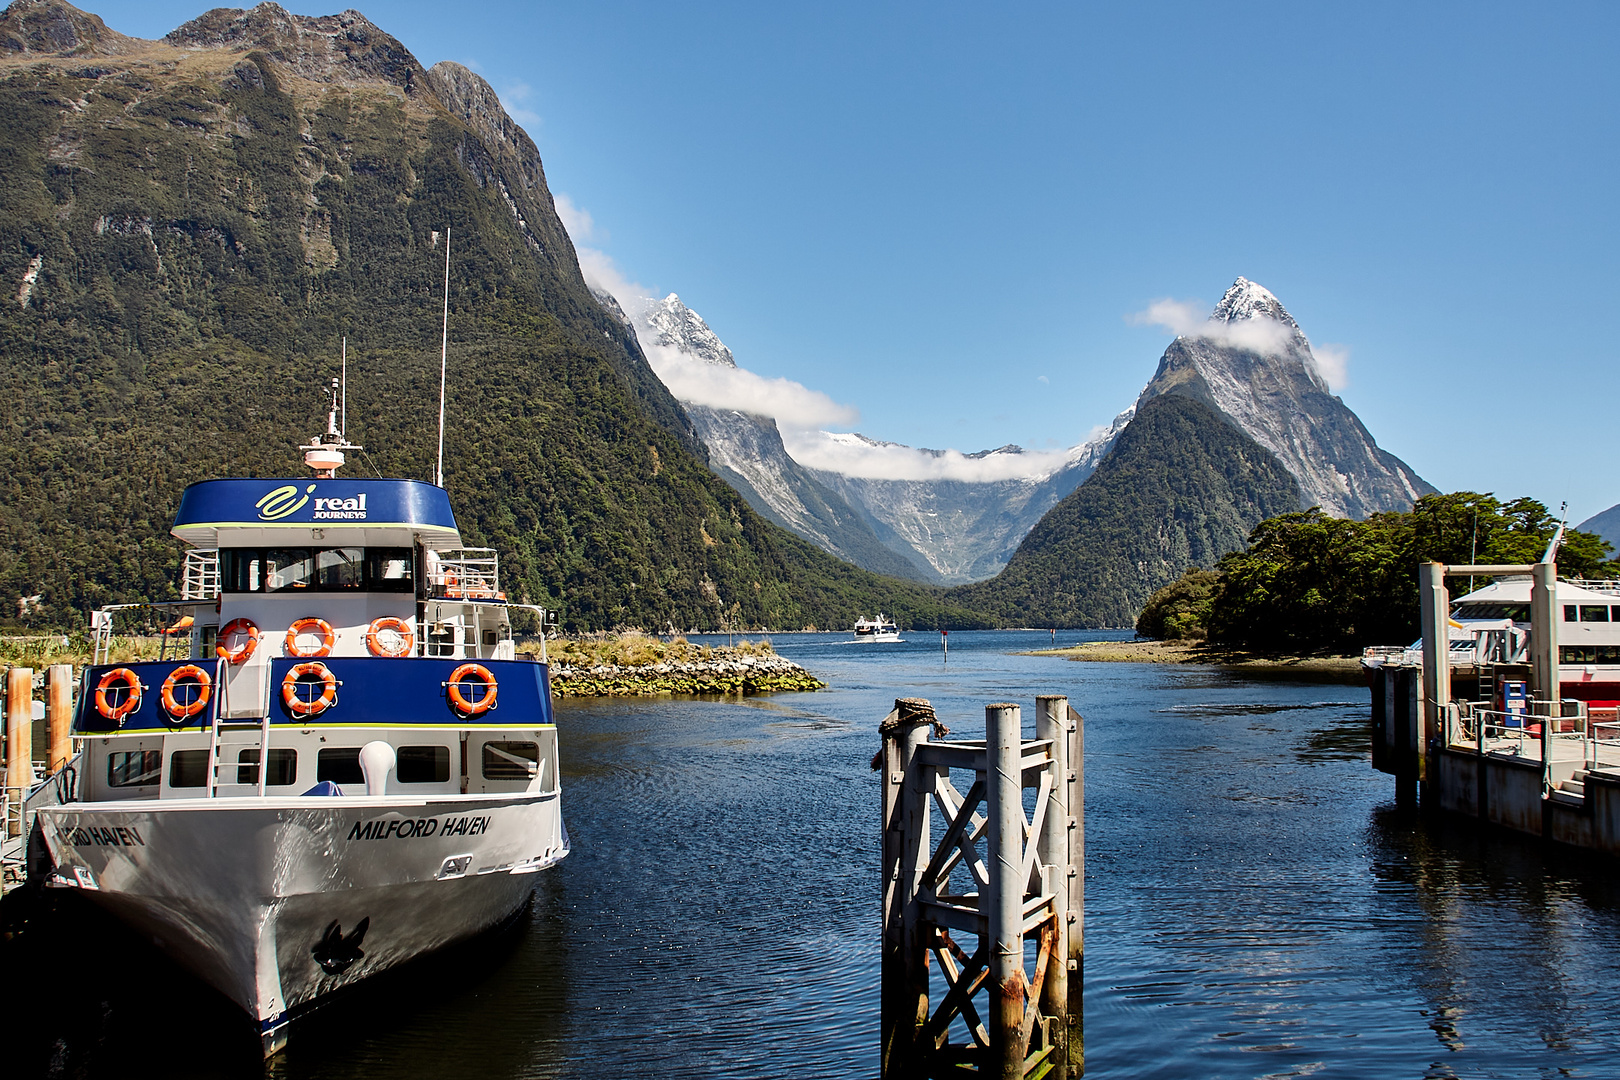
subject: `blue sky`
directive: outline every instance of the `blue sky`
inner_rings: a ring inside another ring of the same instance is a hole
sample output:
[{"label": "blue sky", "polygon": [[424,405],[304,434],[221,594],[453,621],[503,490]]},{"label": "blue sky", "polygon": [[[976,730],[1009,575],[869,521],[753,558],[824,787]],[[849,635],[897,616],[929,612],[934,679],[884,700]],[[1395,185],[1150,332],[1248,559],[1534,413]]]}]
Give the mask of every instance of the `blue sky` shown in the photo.
[{"label": "blue sky", "polygon": [[[1170,334],[1128,318],[1163,298],[1212,304],[1239,274],[1273,290],[1313,341],[1348,356],[1342,396],[1380,442],[1436,486],[1568,502],[1573,522],[1620,501],[1614,461],[1620,84],[1620,4],[1390,4],[564,4],[369,2],[360,9],[427,63],[456,59],[487,77],[540,147],[552,189],[591,217],[592,235],[575,241],[606,254],[627,278],[682,295],[754,373],[801,383],[860,413],[852,427],[878,439],[971,451],[1012,442],[1039,449],[1071,445],[1130,403],[1152,373]],[[156,38],[204,9],[167,2],[90,4],[117,31]]]}]

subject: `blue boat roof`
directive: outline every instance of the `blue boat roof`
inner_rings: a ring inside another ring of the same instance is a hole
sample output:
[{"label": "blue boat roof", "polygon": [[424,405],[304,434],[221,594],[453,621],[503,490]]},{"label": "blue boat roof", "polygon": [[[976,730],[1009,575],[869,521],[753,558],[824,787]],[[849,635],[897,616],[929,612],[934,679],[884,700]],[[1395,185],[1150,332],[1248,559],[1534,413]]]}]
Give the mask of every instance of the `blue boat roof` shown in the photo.
[{"label": "blue boat roof", "polygon": [[407,533],[432,548],[452,548],[460,545],[459,530],[445,490],[422,481],[394,479],[322,479],[306,478],[228,479],[197,482],[184,490],[171,534],[198,547],[226,546],[308,541],[313,530],[320,530],[326,539],[363,544],[408,543]]}]

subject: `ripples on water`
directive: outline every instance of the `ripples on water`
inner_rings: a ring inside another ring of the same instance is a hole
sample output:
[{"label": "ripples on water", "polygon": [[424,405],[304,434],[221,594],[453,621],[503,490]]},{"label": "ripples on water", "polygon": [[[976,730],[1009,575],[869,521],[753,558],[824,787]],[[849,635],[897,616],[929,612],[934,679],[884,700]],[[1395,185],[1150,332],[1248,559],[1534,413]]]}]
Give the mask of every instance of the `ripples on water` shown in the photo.
[{"label": "ripples on water", "polygon": [[[897,695],[930,697],[957,737],[980,737],[985,703],[1019,700],[1031,725],[1035,693],[1066,693],[1087,718],[1087,909],[1086,1018],[1089,1077],[1620,1076],[1620,897],[1610,870],[1573,857],[1544,857],[1534,843],[1410,819],[1392,809],[1393,782],[1367,765],[1365,690],[1272,678],[1259,681],[1201,669],[1068,662],[1009,654],[1048,643],[1044,634],[954,634],[948,666],[926,633],[904,646],[847,646],[827,636],[779,636],[777,647],[833,683],[828,692],[741,701],[569,702],[562,709],[566,811],[575,854],[541,878],[533,911],[512,930],[398,973],[297,1025],[274,1074],[287,1077],[872,1077],[877,1073],[878,783],[868,768],[877,723]],[[94,919],[42,978],[56,994],[29,1022],[31,1060],[62,1076],[252,1076],[257,1067],[232,1035],[231,1011],[116,929]]]}]

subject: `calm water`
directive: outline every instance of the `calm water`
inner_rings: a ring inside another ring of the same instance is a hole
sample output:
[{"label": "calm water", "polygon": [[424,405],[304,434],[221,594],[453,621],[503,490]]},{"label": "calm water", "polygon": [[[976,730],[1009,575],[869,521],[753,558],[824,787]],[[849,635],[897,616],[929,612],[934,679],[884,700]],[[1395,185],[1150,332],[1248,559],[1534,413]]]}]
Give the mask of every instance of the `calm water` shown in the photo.
[{"label": "calm water", "polygon": [[[775,645],[833,684],[826,692],[737,701],[570,703],[560,710],[572,857],[542,877],[533,912],[509,932],[395,974],[295,1027],[277,1077],[874,1077],[877,1071],[878,783],[867,762],[878,745],[875,727],[897,696],[929,697],[956,736],[982,736],[984,704],[1019,700],[1030,728],[1036,693],[1066,693],[1087,718],[1087,1053],[1089,1077],[1620,1077],[1620,894],[1613,871],[1541,855],[1535,845],[1412,821],[1393,810],[1393,781],[1367,766],[1367,693],[1361,686],[1246,679],[1198,668],[1074,663],[1010,654],[1049,642],[1047,633],[954,633],[949,664],[941,664],[937,634],[911,634],[906,645],[850,645],[831,635],[780,635]],[[138,941],[68,905],[53,917],[90,927],[34,961],[32,985],[7,964],[8,1042],[37,1071],[60,1076],[247,1076],[259,1070],[228,1009]]]}]

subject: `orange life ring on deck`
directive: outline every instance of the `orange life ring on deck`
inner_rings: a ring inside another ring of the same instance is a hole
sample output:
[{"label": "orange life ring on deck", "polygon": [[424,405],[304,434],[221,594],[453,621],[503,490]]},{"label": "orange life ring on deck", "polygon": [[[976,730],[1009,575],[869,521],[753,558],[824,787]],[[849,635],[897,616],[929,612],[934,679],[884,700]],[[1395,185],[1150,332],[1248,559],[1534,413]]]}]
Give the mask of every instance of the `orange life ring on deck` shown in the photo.
[{"label": "orange life ring on deck", "polygon": [[[298,716],[318,716],[336,703],[338,682],[332,672],[323,663],[311,662],[292,666],[282,681],[282,695],[284,704],[291,713]],[[307,675],[317,675],[321,678],[322,694],[317,698],[306,700],[298,696],[299,678]]]},{"label": "orange life ring on deck", "polygon": [[[414,632],[410,623],[395,617],[382,617],[372,621],[369,625],[366,637],[367,648],[374,657],[400,657],[409,655],[412,651],[415,643]],[[382,644],[379,634],[392,629],[400,636],[397,647],[391,649]]]},{"label": "orange life ring on deck", "polygon": [[[446,684],[448,695],[453,708],[469,717],[481,715],[496,706],[497,680],[489,669],[477,663],[466,663],[455,669]],[[469,700],[462,690],[460,685],[475,678],[481,681],[485,688],[485,693],[476,701]]]},{"label": "orange life ring on deck", "polygon": [[[196,665],[183,665],[172,670],[161,688],[161,699],[164,709],[173,717],[180,720],[188,719],[202,712],[206,707],[211,695],[211,677],[205,669]],[[176,699],[174,692],[178,684],[185,679],[195,680],[200,690],[196,700],[189,703],[181,703]]]},{"label": "orange life ring on deck", "polygon": [[[107,672],[99,680],[95,694],[96,709],[102,717],[122,724],[125,717],[139,708],[143,688],[136,673],[128,667],[120,667]],[[107,700],[107,691],[119,688],[114,684],[121,684],[128,696],[122,704],[114,705]]]},{"label": "orange life ring on deck", "polygon": [[[317,617],[306,617],[293,622],[286,633],[284,648],[287,655],[300,658],[316,658],[330,656],[335,638],[333,627],[325,621]],[[301,651],[297,644],[297,639],[300,634],[312,630],[318,630],[324,638],[321,646],[313,651]]]},{"label": "orange life ring on deck", "polygon": [[[233,620],[220,630],[216,639],[216,656],[227,661],[233,666],[242,664],[253,654],[258,643],[260,632],[256,624],[246,618],[238,618]],[[224,643],[226,639],[238,633],[246,635],[244,643],[236,649],[230,649]]]}]

